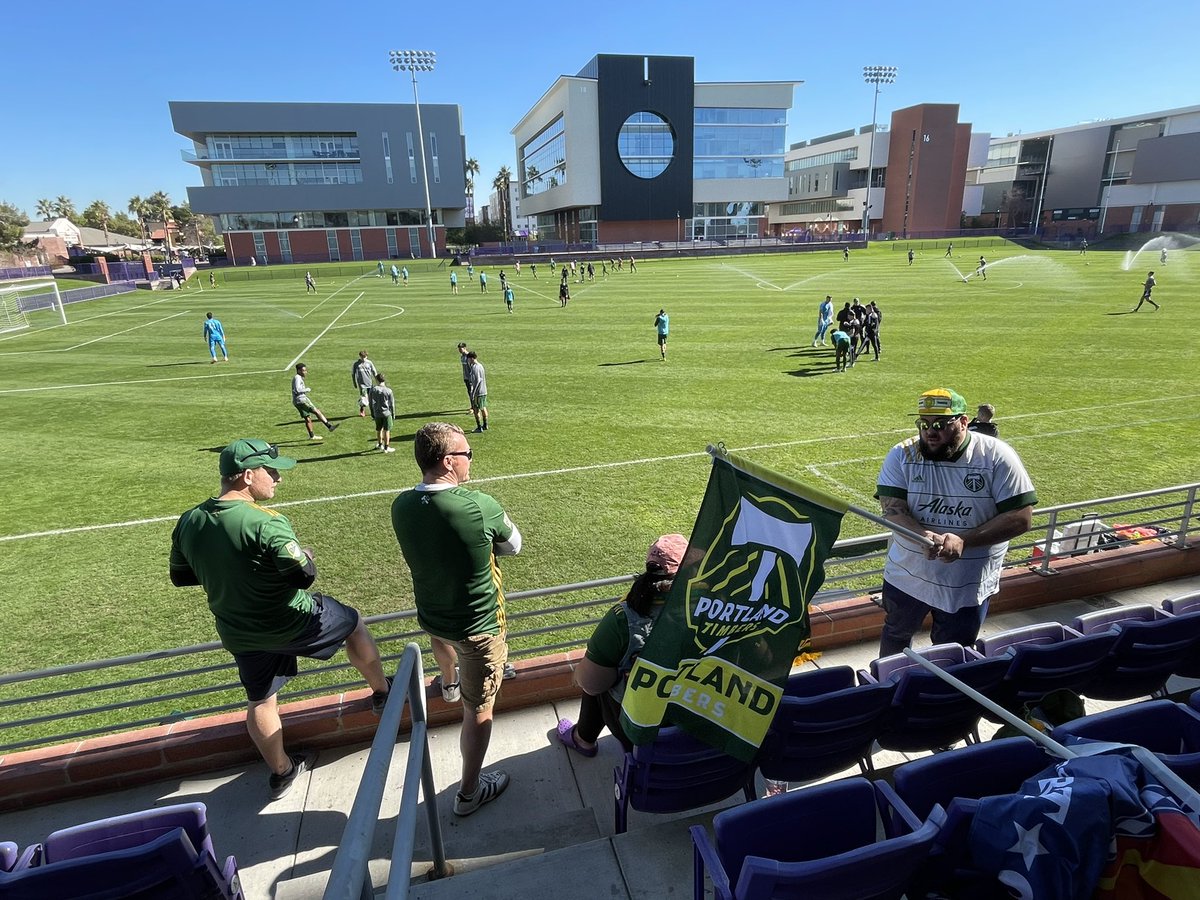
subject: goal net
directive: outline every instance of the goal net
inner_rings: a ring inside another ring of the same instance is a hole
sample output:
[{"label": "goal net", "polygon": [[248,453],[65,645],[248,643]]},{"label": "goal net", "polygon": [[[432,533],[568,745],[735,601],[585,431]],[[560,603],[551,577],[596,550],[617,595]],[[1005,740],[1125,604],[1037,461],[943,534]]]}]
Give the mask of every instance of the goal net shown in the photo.
[{"label": "goal net", "polygon": [[52,308],[57,311],[62,322],[66,324],[65,311],[61,295],[56,282],[43,280],[36,282],[13,282],[0,284],[0,333],[17,330],[30,327],[27,314],[34,310]]}]

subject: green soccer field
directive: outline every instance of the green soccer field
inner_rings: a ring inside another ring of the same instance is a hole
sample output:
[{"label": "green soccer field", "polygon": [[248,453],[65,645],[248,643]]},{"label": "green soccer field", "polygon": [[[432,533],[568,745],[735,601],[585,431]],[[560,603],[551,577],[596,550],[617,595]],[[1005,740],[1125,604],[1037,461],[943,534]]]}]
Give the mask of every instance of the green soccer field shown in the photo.
[{"label": "green soccer field", "polygon": [[[216,490],[218,449],[236,437],[264,437],[303,463],[286,474],[276,497],[316,556],[319,588],[371,614],[410,607],[411,587],[390,528],[390,499],[420,478],[411,457],[411,435],[425,421],[446,420],[472,428],[455,344],[465,339],[487,369],[492,430],[472,437],[474,484],[499,498],[525,536],[525,552],[502,563],[510,591],[586,580],[635,571],[649,542],[663,531],[690,531],[708,475],[707,443],[714,442],[870,508],[879,463],[889,446],[911,433],[916,396],[932,386],[952,386],[972,404],[993,402],[1002,434],[1022,455],[1044,506],[1196,480],[1200,467],[1196,366],[1200,256],[1180,250],[1163,266],[1145,254],[1124,268],[1129,254],[1036,252],[994,240],[976,248],[959,241],[951,260],[931,241],[908,267],[905,242],[878,244],[843,261],[839,252],[638,262],[638,269],[571,286],[573,301],[563,310],[548,267],[515,278],[515,314],[506,314],[494,266],[486,295],[459,268],[460,295],[451,296],[448,269],[417,262],[407,289],[375,277],[373,262],[312,268],[320,290],[306,295],[302,269],[232,273],[211,291],[203,272],[189,291],[137,294],[69,306],[66,328],[50,313],[35,314],[30,330],[0,335],[0,406],[4,411],[5,502],[0,505],[0,608],[4,621],[2,670],[14,671],[212,640],[216,636],[201,591],[172,589],[165,562],[175,517]],[[828,292],[838,308],[853,296],[876,301],[884,313],[882,358],[835,374],[831,348],[811,348],[817,305]],[[396,454],[378,454],[371,422],[358,417],[349,366],[365,348],[397,394]],[[292,363],[306,361],[313,401],[342,428],[310,444],[290,402]],[[212,365],[200,331],[206,310],[224,322],[231,361]],[[1156,268],[1158,312],[1130,313],[1149,268]],[[660,362],[652,321],[661,306],[670,313],[669,359]],[[843,536],[880,529],[848,516]],[[980,252],[988,258],[987,281],[972,275]]]}]

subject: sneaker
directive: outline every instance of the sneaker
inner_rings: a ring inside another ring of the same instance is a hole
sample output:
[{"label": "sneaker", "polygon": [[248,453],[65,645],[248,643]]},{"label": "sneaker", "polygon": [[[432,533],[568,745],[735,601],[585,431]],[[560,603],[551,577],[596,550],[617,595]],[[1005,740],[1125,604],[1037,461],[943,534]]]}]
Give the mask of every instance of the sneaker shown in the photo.
[{"label": "sneaker", "polygon": [[332,433],[339,427],[340,423],[330,423],[327,427],[329,432]]},{"label": "sneaker", "polygon": [[465,817],[472,814],[485,804],[499,797],[508,787],[510,780],[506,772],[498,771],[487,773],[481,773],[476,791],[469,798],[460,792],[456,793],[453,808],[454,815]]},{"label": "sneaker", "polygon": [[442,677],[440,674],[434,678],[434,682],[440,689],[443,701],[449,704],[454,704],[460,702],[461,696],[459,678],[459,671],[457,667],[455,669],[455,681],[449,684],[443,684]]},{"label": "sneaker", "polygon": [[582,745],[576,740],[574,723],[570,719],[564,718],[559,720],[556,731],[558,739],[563,745],[587,758],[591,758],[597,755],[598,749],[596,744],[589,748]]},{"label": "sneaker", "polygon": [[486,432],[488,429],[488,424],[484,423],[482,427],[482,430]]},{"label": "sneaker", "polygon": [[504,666],[503,675],[503,680],[510,680],[517,677],[517,671],[514,665],[510,663],[506,663]]},{"label": "sneaker", "polygon": [[482,433],[483,429],[482,426],[477,426],[471,433],[475,434],[476,433]]},{"label": "sneaker", "polygon": [[278,800],[285,796],[291,789],[295,781],[300,775],[309,770],[308,760],[303,755],[289,755],[292,766],[288,773],[280,774],[271,774],[269,781],[272,800]]},{"label": "sneaker", "polygon": [[309,436],[309,441],[323,441],[323,436],[313,434]]},{"label": "sneaker", "polygon": [[377,450],[383,450],[383,446],[382,443],[377,442],[375,446],[376,451]]},{"label": "sneaker", "polygon": [[389,446],[383,449],[384,454],[385,453],[394,453],[396,449],[390,446]]},{"label": "sneaker", "polygon": [[387,676],[388,692],[382,692],[376,691],[372,693],[371,700],[371,707],[372,713],[376,716],[381,716],[388,699],[391,688],[393,684],[394,676]]}]

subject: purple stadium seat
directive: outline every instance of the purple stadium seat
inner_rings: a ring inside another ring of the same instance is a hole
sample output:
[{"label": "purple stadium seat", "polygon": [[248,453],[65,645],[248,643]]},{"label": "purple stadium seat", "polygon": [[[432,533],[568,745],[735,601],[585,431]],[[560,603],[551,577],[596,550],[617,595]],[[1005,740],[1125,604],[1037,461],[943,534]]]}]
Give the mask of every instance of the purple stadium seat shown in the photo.
[{"label": "purple stadium seat", "polygon": [[1162,696],[1168,678],[1186,666],[1185,661],[1200,654],[1200,613],[1178,616],[1150,605],[1137,605],[1100,611],[1076,618],[1072,626],[1083,635],[1114,631],[1118,636],[1107,656],[1083,692],[1088,697],[1105,700],[1124,700],[1147,696]]}]

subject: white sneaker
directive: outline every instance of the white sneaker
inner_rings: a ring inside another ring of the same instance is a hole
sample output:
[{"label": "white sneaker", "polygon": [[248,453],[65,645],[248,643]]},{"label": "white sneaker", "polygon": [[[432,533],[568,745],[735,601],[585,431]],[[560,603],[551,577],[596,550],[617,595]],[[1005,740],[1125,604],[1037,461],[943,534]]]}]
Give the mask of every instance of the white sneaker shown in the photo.
[{"label": "white sneaker", "polygon": [[310,441],[323,441],[323,436],[314,434],[309,437]]},{"label": "white sneaker", "polygon": [[382,444],[377,442],[376,446],[375,444],[375,449],[378,450],[383,450],[383,446]]},{"label": "white sneaker", "polygon": [[478,786],[473,794],[469,798],[460,792],[456,793],[453,808],[454,814],[458,816],[467,816],[472,814],[485,804],[495,799],[506,790],[510,781],[509,776],[505,772],[498,770],[494,772],[480,774]]},{"label": "white sneaker", "polygon": [[389,446],[383,449],[384,454],[385,453],[394,453],[396,449],[390,446]]}]

